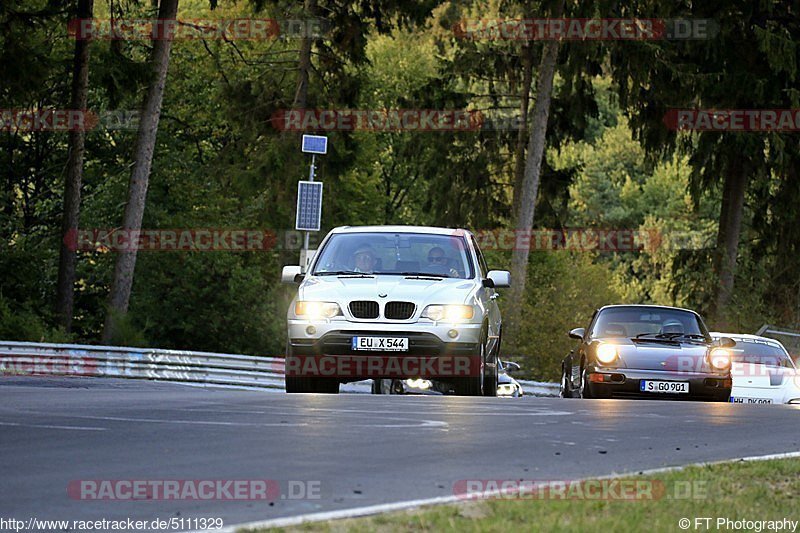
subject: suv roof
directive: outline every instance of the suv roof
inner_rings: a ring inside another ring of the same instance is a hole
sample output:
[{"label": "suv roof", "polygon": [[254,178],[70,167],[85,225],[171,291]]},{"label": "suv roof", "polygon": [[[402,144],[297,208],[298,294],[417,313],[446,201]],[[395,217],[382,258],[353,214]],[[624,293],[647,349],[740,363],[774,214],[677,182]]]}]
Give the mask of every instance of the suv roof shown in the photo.
[{"label": "suv roof", "polygon": [[470,231],[459,228],[450,228],[423,226],[401,225],[375,225],[371,226],[342,226],[332,229],[330,233],[360,233],[364,232],[385,233],[423,233],[443,235],[449,235],[470,234]]}]

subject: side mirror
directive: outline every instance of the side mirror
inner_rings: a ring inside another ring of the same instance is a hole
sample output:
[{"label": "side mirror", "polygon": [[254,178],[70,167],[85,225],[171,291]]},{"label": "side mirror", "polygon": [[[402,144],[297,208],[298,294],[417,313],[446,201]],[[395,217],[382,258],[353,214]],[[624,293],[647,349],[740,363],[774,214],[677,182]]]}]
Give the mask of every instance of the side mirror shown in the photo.
[{"label": "side mirror", "polygon": [[568,334],[570,338],[581,340],[584,338],[585,334],[585,329],[583,328],[574,328]]},{"label": "side mirror", "polygon": [[728,337],[720,337],[714,344],[715,346],[723,348],[731,348],[736,346],[736,342],[732,339]]},{"label": "side mirror", "polygon": [[486,279],[482,280],[485,287],[496,288],[507,288],[511,286],[510,271],[492,270],[487,273]]},{"label": "side mirror", "polygon": [[300,266],[296,265],[291,265],[289,266],[284,266],[282,270],[281,281],[283,283],[291,284],[292,283],[299,283],[303,278]]},{"label": "side mirror", "polygon": [[503,364],[504,369],[508,372],[513,372],[518,371],[522,368],[521,367],[517,362],[504,361]]}]

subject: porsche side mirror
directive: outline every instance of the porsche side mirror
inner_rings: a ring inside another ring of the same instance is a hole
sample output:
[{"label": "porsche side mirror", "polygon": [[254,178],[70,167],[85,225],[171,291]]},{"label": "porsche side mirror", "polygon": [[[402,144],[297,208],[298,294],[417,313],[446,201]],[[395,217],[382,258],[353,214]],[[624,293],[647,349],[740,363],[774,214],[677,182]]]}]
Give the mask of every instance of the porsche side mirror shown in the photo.
[{"label": "porsche side mirror", "polygon": [[575,339],[582,340],[585,335],[585,329],[583,328],[573,328],[569,333],[569,337]]}]

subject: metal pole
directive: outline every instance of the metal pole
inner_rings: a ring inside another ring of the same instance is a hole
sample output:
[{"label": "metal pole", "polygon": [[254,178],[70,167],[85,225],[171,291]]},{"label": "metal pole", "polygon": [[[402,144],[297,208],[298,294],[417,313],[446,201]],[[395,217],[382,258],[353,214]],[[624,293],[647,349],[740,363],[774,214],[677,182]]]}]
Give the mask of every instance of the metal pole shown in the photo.
[{"label": "metal pole", "polygon": [[[302,268],[305,273],[308,252],[309,248],[309,238],[310,232],[305,230],[304,235],[304,246],[303,263]],[[309,181],[313,182],[315,175],[315,154],[312,154],[312,159],[309,172]]]}]

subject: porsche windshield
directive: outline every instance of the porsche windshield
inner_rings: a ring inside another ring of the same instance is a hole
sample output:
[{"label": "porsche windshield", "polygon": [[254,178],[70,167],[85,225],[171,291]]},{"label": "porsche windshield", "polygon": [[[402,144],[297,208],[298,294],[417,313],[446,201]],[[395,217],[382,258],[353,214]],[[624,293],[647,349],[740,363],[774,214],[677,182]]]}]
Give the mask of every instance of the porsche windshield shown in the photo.
[{"label": "porsche windshield", "polygon": [[598,315],[591,332],[591,338],[659,338],[664,339],[689,338],[695,338],[702,341],[708,339],[708,334],[705,328],[696,315],[690,312],[672,309],[637,307],[605,308]]},{"label": "porsche windshield", "polygon": [[463,236],[415,233],[368,233],[343,233],[333,234],[323,247],[315,264],[313,274],[318,276],[352,274],[427,276],[446,278],[473,278],[473,264]]}]

